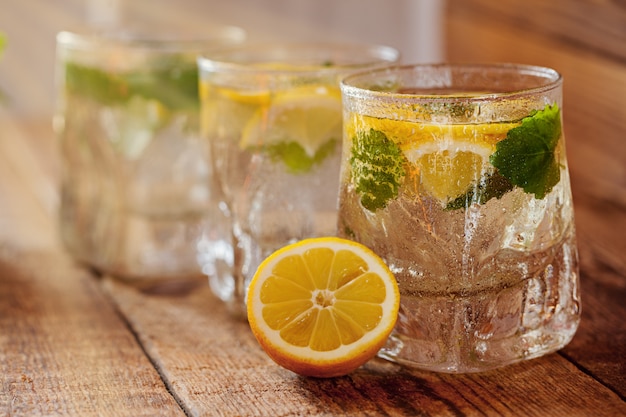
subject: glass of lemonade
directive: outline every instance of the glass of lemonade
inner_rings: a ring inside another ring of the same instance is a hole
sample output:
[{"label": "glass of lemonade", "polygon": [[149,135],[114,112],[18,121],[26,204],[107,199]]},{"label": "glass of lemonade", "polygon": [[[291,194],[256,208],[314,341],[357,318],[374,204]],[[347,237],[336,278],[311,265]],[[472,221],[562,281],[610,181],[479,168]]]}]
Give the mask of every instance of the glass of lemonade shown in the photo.
[{"label": "glass of lemonade", "polygon": [[385,65],[398,60],[398,52],[390,47],[341,44],[294,43],[290,44],[251,44],[199,58],[203,136],[208,138],[214,177],[212,192],[219,204],[214,205],[198,255],[214,293],[225,301],[234,315],[245,316],[245,293],[249,282],[261,261],[275,250],[291,242],[308,237],[336,234],[336,220],[342,128],[342,110],[339,80],[349,72]]},{"label": "glass of lemonade", "polygon": [[205,142],[199,136],[199,111],[197,55],[210,49],[244,41],[244,30],[228,26],[210,25],[198,36],[187,37],[119,30],[110,33],[60,32],[57,37],[57,108],[54,123],[60,146],[62,166],[60,213],[60,234],[64,244],[72,256],[102,272],[137,283],[150,283],[202,275],[195,254],[195,245],[199,239],[210,199],[208,188],[210,169]]},{"label": "glass of lemonade", "polygon": [[574,335],[580,320],[579,272],[572,202],[562,127],[562,78],[556,71],[546,68],[507,64],[477,65],[441,65],[402,66],[348,76],[341,84],[344,103],[344,134],[338,229],[339,235],[361,242],[381,256],[395,274],[402,294],[399,320],[380,356],[403,364],[429,370],[454,373],[483,371],[553,352],[565,346]]}]

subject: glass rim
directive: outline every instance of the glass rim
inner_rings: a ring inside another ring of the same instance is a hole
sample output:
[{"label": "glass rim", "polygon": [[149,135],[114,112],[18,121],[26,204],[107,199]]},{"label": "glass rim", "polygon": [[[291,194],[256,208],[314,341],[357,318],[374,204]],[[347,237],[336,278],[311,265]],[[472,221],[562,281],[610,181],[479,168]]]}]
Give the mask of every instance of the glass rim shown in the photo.
[{"label": "glass rim", "polygon": [[[563,75],[551,67],[514,63],[499,62],[495,63],[424,63],[396,65],[356,72],[345,77],[339,82],[343,94],[352,97],[383,98],[416,102],[451,101],[475,102],[545,93],[561,86],[563,82]],[[471,92],[457,92],[453,94],[437,93],[420,93],[383,91],[356,85],[356,81],[375,77],[379,75],[392,75],[411,70],[415,71],[420,69],[441,70],[463,69],[482,70],[494,70],[511,73],[516,73],[534,76],[538,79],[544,79],[545,83],[538,83],[537,86],[506,91],[487,91],[483,93]]]},{"label": "glass rim", "polygon": [[[400,59],[400,50],[390,46],[375,44],[348,42],[319,42],[295,41],[297,42],[271,42],[242,44],[230,47],[213,50],[211,54],[204,53],[198,56],[197,60],[200,71],[205,72],[255,73],[267,75],[291,75],[296,74],[300,75],[309,74],[333,73],[352,70],[356,71],[368,68],[375,68],[394,64]],[[282,59],[272,60],[270,55],[267,59],[254,61],[237,59],[227,59],[239,53],[256,52],[263,50],[270,52],[299,53],[308,51],[331,52],[339,52],[344,51],[348,54],[354,50],[369,56],[369,59],[361,59],[351,63],[333,65],[313,64],[303,65],[298,64],[285,68],[268,68],[266,64],[277,63],[290,64],[289,59]]]},{"label": "glass rim", "polygon": [[165,33],[152,33],[137,27],[127,27],[102,30],[94,29],[79,29],[59,31],[56,35],[57,45],[76,50],[91,49],[96,45],[100,47],[120,47],[150,50],[184,50],[203,49],[208,45],[214,48],[216,43],[219,47],[219,42],[244,42],[248,34],[243,28],[231,25],[211,24],[189,36],[183,36],[178,32],[173,30]]}]

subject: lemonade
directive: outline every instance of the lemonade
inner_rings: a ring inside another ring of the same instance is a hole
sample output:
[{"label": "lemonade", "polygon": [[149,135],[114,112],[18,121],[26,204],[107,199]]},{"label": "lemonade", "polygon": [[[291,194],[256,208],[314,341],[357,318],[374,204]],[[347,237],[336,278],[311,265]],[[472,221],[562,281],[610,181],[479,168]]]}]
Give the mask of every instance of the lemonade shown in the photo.
[{"label": "lemonade", "polygon": [[[339,234],[364,244],[383,258],[397,278],[401,294],[400,318],[381,356],[416,367],[445,372],[471,372],[482,371],[553,352],[567,344],[577,330],[580,314],[577,254],[570,187],[561,125],[560,80],[555,72],[528,67],[524,76],[516,73],[518,67],[421,67],[411,67],[347,78],[343,86],[346,113],[339,215]],[[508,86],[498,85],[494,93],[482,93],[503,78],[515,83],[510,94],[502,91]],[[434,91],[420,83],[431,82],[439,76],[450,88]],[[468,85],[456,85],[461,78],[479,93],[466,93]],[[480,75],[484,70],[492,79]]]},{"label": "lemonade", "polygon": [[339,171],[341,158],[342,110],[339,79],[348,72],[379,65],[397,58],[397,52],[391,48],[362,46],[313,44],[286,44],[243,47],[200,59],[203,133],[209,143],[214,177],[212,192],[220,202],[214,206],[210,224],[205,230],[205,240],[197,253],[214,293],[228,304],[234,314],[245,316],[245,295],[249,282],[262,260],[282,246],[309,237],[335,235]]},{"label": "lemonade", "polygon": [[69,252],[77,259],[104,273],[139,283],[146,283],[202,276],[195,255],[195,246],[200,237],[210,198],[209,190],[210,170],[205,142],[199,135],[199,107],[197,54],[211,47],[236,40],[242,35],[237,28],[224,27],[222,32],[211,34],[212,38],[203,41],[128,37],[126,33],[86,34],[62,32],[58,35],[57,70],[58,101],[55,128],[60,144],[62,167],[60,213],[60,236]]}]

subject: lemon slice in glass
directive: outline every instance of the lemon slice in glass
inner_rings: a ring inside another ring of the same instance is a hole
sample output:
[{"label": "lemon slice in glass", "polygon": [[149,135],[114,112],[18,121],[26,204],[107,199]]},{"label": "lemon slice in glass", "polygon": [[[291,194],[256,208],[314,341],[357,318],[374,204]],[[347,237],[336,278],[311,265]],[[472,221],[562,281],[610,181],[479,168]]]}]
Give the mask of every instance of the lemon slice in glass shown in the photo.
[{"label": "lemon slice in glass", "polygon": [[440,201],[446,202],[463,194],[474,184],[478,183],[482,177],[493,172],[494,168],[489,163],[489,157],[496,148],[487,143],[472,142],[461,140],[452,141],[435,141],[423,143],[415,147],[409,147],[403,150],[407,159],[419,169],[420,181],[423,190]]},{"label": "lemon slice in glass", "polygon": [[239,146],[243,149],[264,149],[286,164],[292,172],[306,172],[314,164],[320,161],[336,147],[328,144],[337,144],[341,141],[342,111],[340,93],[338,89],[324,86],[305,86],[274,95],[268,105],[260,107],[247,122],[243,130]]},{"label": "lemon slice in glass", "polygon": [[412,129],[413,136],[399,144],[407,159],[418,171],[422,190],[442,202],[446,203],[462,195],[483,178],[493,173],[495,169],[489,162],[489,156],[495,151],[497,142],[505,138],[508,131],[513,128],[515,124],[505,123],[501,124],[470,124],[448,125],[420,124]]},{"label": "lemon slice in glass", "polygon": [[244,104],[258,106],[265,106],[269,104],[270,100],[270,91],[265,89],[257,90],[240,90],[221,87],[216,88],[218,94],[222,96],[222,97],[240,104]]},{"label": "lemon slice in glass", "polygon": [[344,375],[354,370],[373,357],[385,343],[396,322],[399,308],[400,295],[395,278],[380,257],[360,243],[333,237],[307,239],[287,246],[273,253],[259,267],[249,286],[247,298],[248,319],[253,333],[265,351],[277,364],[304,376],[329,377]]}]

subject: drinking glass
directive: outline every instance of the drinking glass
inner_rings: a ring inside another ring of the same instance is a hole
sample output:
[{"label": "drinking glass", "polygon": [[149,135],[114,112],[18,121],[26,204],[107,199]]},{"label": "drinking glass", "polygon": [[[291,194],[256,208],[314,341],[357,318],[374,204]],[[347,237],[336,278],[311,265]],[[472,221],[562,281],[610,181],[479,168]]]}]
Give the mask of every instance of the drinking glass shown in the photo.
[{"label": "drinking glass", "polygon": [[57,37],[57,102],[54,123],[60,146],[62,165],[60,212],[60,234],[65,247],[74,258],[100,271],[131,282],[145,284],[202,276],[195,254],[195,245],[199,239],[210,199],[208,189],[210,166],[198,125],[199,113],[198,80],[196,58],[201,52],[243,41],[245,34],[241,28],[208,24],[204,31],[196,37],[171,36],[119,29],[111,32],[60,32]]},{"label": "drinking glass", "polygon": [[380,356],[406,365],[436,371],[454,373],[483,371],[553,352],[567,344],[574,335],[580,319],[579,274],[572,201],[562,126],[562,76],[550,68],[507,64],[461,65],[405,65],[348,76],[341,84],[344,103],[344,134],[338,229],[339,235],[365,244],[384,259],[396,277],[402,294],[398,323]]},{"label": "drinking glass", "polygon": [[342,126],[342,111],[339,79],[352,71],[389,64],[398,60],[398,52],[392,48],[381,46],[311,43],[288,44],[251,44],[199,58],[201,84],[202,130],[209,143],[214,179],[212,191],[218,204],[214,205],[198,255],[214,293],[227,304],[234,315],[245,317],[245,295],[248,284],[261,261],[278,248],[302,238],[336,234],[336,221]]}]

